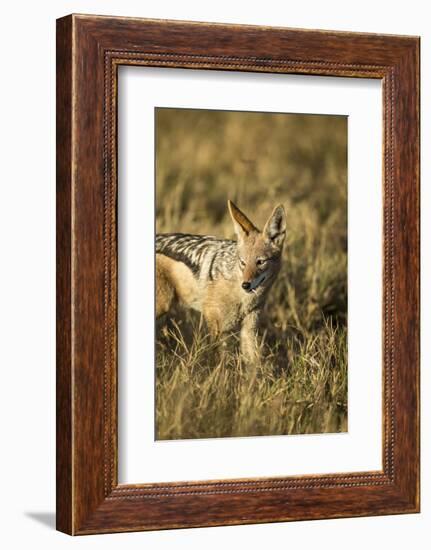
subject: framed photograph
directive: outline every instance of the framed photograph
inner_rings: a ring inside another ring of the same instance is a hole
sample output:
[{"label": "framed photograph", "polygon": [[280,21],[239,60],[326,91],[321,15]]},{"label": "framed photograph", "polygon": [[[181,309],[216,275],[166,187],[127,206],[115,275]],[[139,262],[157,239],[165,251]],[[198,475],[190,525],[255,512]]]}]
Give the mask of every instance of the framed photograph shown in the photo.
[{"label": "framed photograph", "polygon": [[75,15],[57,20],[57,529],[71,535],[99,533],[419,512],[419,37]]}]

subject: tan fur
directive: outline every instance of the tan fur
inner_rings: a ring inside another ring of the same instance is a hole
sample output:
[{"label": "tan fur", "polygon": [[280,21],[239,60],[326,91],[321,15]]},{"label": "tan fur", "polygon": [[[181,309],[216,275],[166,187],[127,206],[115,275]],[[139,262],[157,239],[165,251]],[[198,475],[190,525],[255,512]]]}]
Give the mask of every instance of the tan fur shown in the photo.
[{"label": "tan fur", "polygon": [[182,263],[161,254],[156,254],[156,318],[168,312],[175,302],[187,307],[192,307],[193,300],[196,296],[197,290],[197,284],[190,270]]},{"label": "tan fur", "polygon": [[242,319],[242,306],[240,292],[243,292],[236,281],[226,280],[221,279],[208,284],[203,297],[203,307],[202,312],[212,333],[215,334],[221,333],[234,327],[238,326]]}]

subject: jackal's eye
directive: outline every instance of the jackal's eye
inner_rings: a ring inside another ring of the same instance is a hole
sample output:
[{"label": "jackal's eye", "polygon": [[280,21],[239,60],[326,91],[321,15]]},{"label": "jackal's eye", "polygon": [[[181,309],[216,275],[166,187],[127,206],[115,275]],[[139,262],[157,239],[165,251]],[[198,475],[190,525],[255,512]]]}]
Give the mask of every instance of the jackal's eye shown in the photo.
[{"label": "jackal's eye", "polygon": [[241,258],[239,258],[239,262],[242,269],[243,268],[246,266],[246,262]]},{"label": "jackal's eye", "polygon": [[257,259],[256,261],[256,265],[259,266],[263,266],[267,261],[267,259]]}]

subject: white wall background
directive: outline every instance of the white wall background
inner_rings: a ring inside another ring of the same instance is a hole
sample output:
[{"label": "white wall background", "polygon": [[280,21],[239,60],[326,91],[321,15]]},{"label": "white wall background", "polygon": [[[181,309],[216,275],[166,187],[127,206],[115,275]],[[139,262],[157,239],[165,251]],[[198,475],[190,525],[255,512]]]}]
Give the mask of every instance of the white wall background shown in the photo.
[{"label": "white wall background", "polygon": [[[55,484],[55,329],[55,18],[73,12],[254,24],[421,35],[422,42],[422,152],[431,149],[431,123],[429,98],[431,94],[431,33],[426,2],[390,0],[347,3],[343,0],[303,0],[299,2],[257,2],[220,0],[206,3],[198,0],[140,2],[136,0],[62,0],[40,3],[16,1],[3,4],[1,33],[2,70],[0,93],[1,166],[0,232],[1,260],[0,283],[0,359],[2,378],[0,387],[1,449],[0,521],[2,546],[8,549],[29,546],[48,550],[69,547],[90,548],[183,548],[192,549],[243,546],[258,548],[262,546],[345,549],[351,550],[384,545],[394,550],[409,547],[417,549],[427,548],[429,543],[425,538],[431,521],[430,430],[431,395],[430,382],[431,338],[423,338],[422,353],[422,464],[422,515],[306,522],[71,538],[54,531]],[[422,154],[422,319],[423,335],[431,331],[431,211],[430,168],[427,156]]]}]

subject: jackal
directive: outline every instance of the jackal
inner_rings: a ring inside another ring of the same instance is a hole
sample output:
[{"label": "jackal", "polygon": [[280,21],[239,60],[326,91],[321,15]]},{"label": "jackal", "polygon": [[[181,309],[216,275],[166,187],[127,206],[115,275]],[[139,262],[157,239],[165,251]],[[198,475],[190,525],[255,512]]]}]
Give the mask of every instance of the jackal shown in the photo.
[{"label": "jackal", "polygon": [[237,237],[236,241],[207,236],[176,233],[156,235],[156,319],[168,312],[174,303],[196,310],[202,314],[212,335],[215,335],[240,328],[241,353],[246,360],[253,362],[258,358],[258,349],[256,340],[259,317],[268,293],[281,267],[281,258],[286,229],[286,217],[283,205],[275,207],[261,232],[234,203],[228,200],[228,207]]}]

